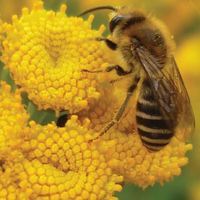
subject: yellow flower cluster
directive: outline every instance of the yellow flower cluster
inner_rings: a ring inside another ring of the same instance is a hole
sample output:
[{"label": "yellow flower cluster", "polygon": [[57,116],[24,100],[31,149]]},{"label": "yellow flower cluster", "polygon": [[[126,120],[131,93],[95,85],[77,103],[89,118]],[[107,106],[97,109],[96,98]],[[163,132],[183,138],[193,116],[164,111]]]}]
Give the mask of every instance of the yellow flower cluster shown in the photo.
[{"label": "yellow flower cluster", "polygon": [[[16,84],[20,86],[20,91],[27,93],[29,98],[41,109],[50,108],[55,111],[68,110],[72,113],[77,112],[70,119],[63,128],[56,127],[55,123],[42,126],[32,121],[28,123],[28,116],[21,102],[21,98],[18,90],[12,94],[9,86],[2,82],[0,97],[0,122],[1,126],[0,141],[0,199],[34,199],[105,200],[116,199],[112,193],[122,190],[120,182],[125,181],[136,184],[144,188],[157,182],[162,183],[169,180],[174,176],[180,175],[181,169],[188,161],[185,155],[193,146],[178,138],[184,133],[179,129],[168,145],[158,152],[150,152],[144,147],[136,130],[134,121],[135,103],[135,96],[133,96],[122,118],[115,128],[96,140],[100,130],[112,119],[126,95],[127,82],[117,81],[113,84],[108,83],[109,75],[103,72],[101,77],[91,73],[83,73],[82,69],[94,70],[103,69],[111,63],[109,57],[110,53],[105,44],[95,41],[94,37],[100,37],[103,29],[96,31],[91,29],[92,15],[86,21],[77,17],[69,17],[65,16],[66,6],[62,5],[59,12],[44,11],[41,1],[35,4],[34,9],[30,12],[25,8],[20,19],[14,16],[12,25],[5,25],[6,37],[3,41],[3,54],[2,59],[5,65],[9,69]],[[115,72],[110,72],[112,78]]]},{"label": "yellow flower cluster", "polygon": [[21,99],[18,91],[15,93],[11,93],[10,88],[7,84],[2,83],[0,97],[0,122],[1,126],[0,141],[0,199],[44,199],[48,198],[62,200],[66,199],[77,200],[89,199],[93,200],[98,199],[116,199],[112,196],[114,191],[121,191],[121,185],[117,184],[123,181],[122,176],[114,174],[106,161],[103,150],[99,152],[95,145],[88,143],[95,133],[87,128],[89,124],[87,119],[82,127],[78,122],[77,116],[73,116],[64,128],[59,128],[54,124],[50,124],[46,126],[42,126],[31,121],[27,127],[28,116],[21,103]]},{"label": "yellow flower cluster", "polygon": [[[54,125],[56,124],[51,124],[44,127],[36,124],[32,122],[30,125],[30,129],[26,129],[27,133],[30,137],[22,146],[22,151],[28,160],[37,160],[45,166],[51,166],[58,175],[54,177],[54,181],[47,173],[45,176],[45,169],[40,168],[43,174],[38,174],[41,178],[36,175],[34,170],[30,168],[30,175],[29,180],[32,180],[31,185],[34,189],[38,184],[46,186],[45,195],[49,196],[53,193],[60,199],[112,199],[112,195],[114,191],[121,191],[121,186],[115,183],[122,182],[122,176],[114,174],[108,165],[104,157],[96,147],[88,142],[92,137],[93,133],[94,132],[87,129],[87,121],[82,128],[77,121],[77,116],[73,116],[64,128],[59,128]],[[38,196],[43,194],[38,191]]]},{"label": "yellow flower cluster", "polygon": [[107,66],[108,61],[104,53],[105,45],[96,41],[95,38],[100,36],[104,29],[102,25],[98,31],[91,30],[91,23],[94,16],[90,16],[87,21],[77,17],[67,17],[65,13],[66,6],[62,5],[59,12],[47,11],[43,9],[42,2],[38,2],[30,13],[27,8],[23,8],[22,16],[19,20],[17,16],[13,16],[13,24],[7,28],[7,36],[3,43],[4,48],[2,60],[9,69],[16,83],[21,86],[21,89],[27,93],[29,98],[37,105],[39,109],[46,109],[50,108],[57,111],[64,110],[68,110],[72,113],[77,112],[87,107],[88,103],[93,100],[98,99],[100,95],[96,88],[97,82],[95,76],[88,78],[88,74],[81,73],[81,69],[97,69]]}]

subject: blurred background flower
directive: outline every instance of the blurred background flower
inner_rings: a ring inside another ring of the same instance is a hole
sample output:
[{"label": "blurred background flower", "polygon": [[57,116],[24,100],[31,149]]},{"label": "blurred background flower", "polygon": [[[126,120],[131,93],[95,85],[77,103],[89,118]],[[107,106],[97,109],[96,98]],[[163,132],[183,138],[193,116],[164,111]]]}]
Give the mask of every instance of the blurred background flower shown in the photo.
[{"label": "blurred background flower", "polygon": [[[80,12],[92,7],[102,5],[112,5],[116,6],[125,5],[133,5],[138,8],[143,8],[154,15],[162,19],[167,24],[177,43],[176,58],[179,67],[185,81],[186,86],[190,95],[196,118],[196,129],[195,133],[199,133],[200,129],[200,111],[199,107],[200,99],[200,82],[199,84],[200,76],[200,24],[200,0],[150,0],[152,1],[144,0],[101,0],[67,0],[69,14],[74,15],[78,15]],[[152,188],[149,188],[144,191],[137,187],[129,184],[125,185],[123,192],[119,193],[118,196],[120,200],[130,200],[134,199],[147,200],[173,200],[175,199],[188,200],[192,199],[199,200],[200,198],[199,192],[200,186],[200,136],[194,133],[193,137],[194,149],[190,155],[190,161],[188,166],[184,168],[182,176],[177,177],[172,181],[168,183],[163,187],[157,185]],[[25,6],[30,7],[34,0],[23,0],[19,1],[9,0],[0,0],[0,16],[3,20],[10,21],[12,15],[21,13],[21,8]],[[103,12],[98,12],[94,14],[98,16],[94,22],[94,27],[99,27],[99,25],[103,23],[108,24],[108,20],[107,11]],[[63,0],[45,0],[45,7],[48,9],[52,9],[57,10],[61,3],[67,2]]]},{"label": "blurred background flower", "polygon": [[8,1],[4,0],[0,0],[0,16],[2,20],[7,21],[11,21],[11,16],[15,14],[17,14],[17,15],[21,13],[21,8],[25,6],[30,8],[32,5],[34,1],[35,0],[21,0],[17,2],[14,0],[10,0]]}]

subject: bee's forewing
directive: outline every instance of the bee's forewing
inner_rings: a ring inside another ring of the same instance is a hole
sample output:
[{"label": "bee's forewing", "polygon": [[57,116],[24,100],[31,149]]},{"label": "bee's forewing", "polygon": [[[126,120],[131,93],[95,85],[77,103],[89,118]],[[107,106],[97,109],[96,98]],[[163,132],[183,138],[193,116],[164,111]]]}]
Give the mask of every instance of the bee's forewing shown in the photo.
[{"label": "bee's forewing", "polygon": [[154,92],[157,102],[160,107],[163,116],[169,124],[169,127],[175,128],[178,127],[185,129],[184,134],[188,135],[193,131],[195,122],[193,112],[188,94],[181,76],[173,56],[170,63],[166,66],[161,66],[155,57],[151,55],[149,51],[143,46],[136,47],[137,56],[147,76],[151,83],[152,88]]}]

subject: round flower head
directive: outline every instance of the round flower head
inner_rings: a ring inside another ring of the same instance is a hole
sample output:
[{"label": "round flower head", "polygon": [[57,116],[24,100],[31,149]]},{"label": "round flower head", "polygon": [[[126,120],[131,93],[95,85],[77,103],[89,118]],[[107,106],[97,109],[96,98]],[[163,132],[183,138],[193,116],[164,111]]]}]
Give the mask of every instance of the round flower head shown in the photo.
[{"label": "round flower head", "polygon": [[[89,131],[87,127],[90,126],[87,119],[82,127],[78,124],[76,115],[72,117],[67,123],[65,127],[61,128],[56,127],[55,124],[50,124],[46,126],[37,125],[33,122],[30,123],[30,129],[26,129],[26,134],[29,135],[26,142],[22,146],[22,151],[26,158],[31,161],[37,160],[38,166],[34,167],[30,166],[30,170],[27,169],[28,173],[28,179],[30,183],[25,184],[26,187],[33,188],[35,197],[39,197],[45,195],[52,198],[61,199],[100,199],[104,200],[116,199],[112,196],[114,191],[120,191],[121,187],[118,183],[122,181],[122,176],[114,174],[108,164],[102,151],[98,151],[95,145],[89,143],[89,140],[96,134],[92,131]],[[55,173],[57,175],[49,174],[51,173]]]},{"label": "round flower head", "polygon": [[87,107],[88,102],[99,98],[100,94],[96,89],[97,81],[94,75],[81,72],[82,69],[95,70],[109,65],[105,53],[106,50],[105,45],[95,40],[95,38],[100,37],[104,28],[100,27],[99,31],[91,30],[91,25],[93,17],[92,15],[85,22],[82,18],[74,17],[67,17],[65,13],[66,6],[62,5],[59,12],[47,11],[43,9],[42,2],[38,1],[33,10],[29,13],[28,9],[23,9],[22,16],[18,20],[17,16],[13,16],[13,23],[7,29],[7,36],[3,43],[4,50],[2,60],[9,69],[17,85],[20,85],[21,89],[27,93],[30,100],[37,105],[39,109],[52,109],[57,111],[64,110],[69,110],[71,114],[77,112]]}]

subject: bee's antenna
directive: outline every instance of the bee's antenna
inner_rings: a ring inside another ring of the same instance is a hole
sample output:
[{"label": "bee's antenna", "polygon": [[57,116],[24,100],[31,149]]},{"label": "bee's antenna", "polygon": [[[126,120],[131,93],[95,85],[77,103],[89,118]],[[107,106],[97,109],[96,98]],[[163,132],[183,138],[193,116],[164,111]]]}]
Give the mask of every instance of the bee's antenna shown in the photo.
[{"label": "bee's antenna", "polygon": [[95,7],[87,10],[78,15],[79,17],[94,11],[99,10],[107,9],[108,10],[117,11],[117,9],[111,6],[98,6],[100,7]]}]

